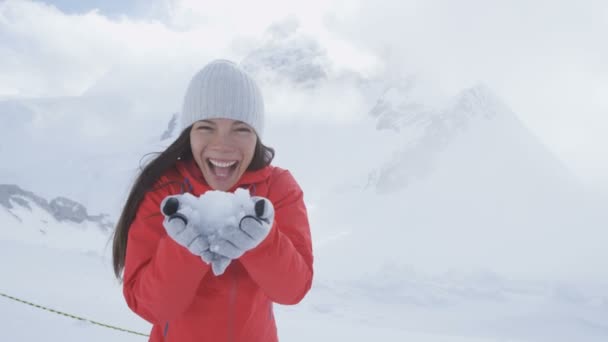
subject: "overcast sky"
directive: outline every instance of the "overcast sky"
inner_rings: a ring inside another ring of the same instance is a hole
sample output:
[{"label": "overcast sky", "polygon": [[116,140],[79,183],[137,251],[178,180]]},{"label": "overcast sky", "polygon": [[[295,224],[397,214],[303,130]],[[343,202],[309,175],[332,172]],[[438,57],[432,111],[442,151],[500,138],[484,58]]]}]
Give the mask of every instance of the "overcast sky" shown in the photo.
[{"label": "overcast sky", "polygon": [[110,71],[120,68],[125,79],[133,78],[133,84],[140,84],[147,68],[166,68],[169,79],[155,81],[183,83],[183,74],[171,81],[171,70],[186,70],[188,66],[201,66],[211,58],[234,57],[234,41],[257,38],[273,22],[292,16],[298,17],[302,30],[316,38],[326,47],[332,62],[366,72],[385,62],[404,70],[423,74],[449,94],[482,81],[496,91],[542,141],[588,184],[608,188],[608,56],[608,2],[600,0],[562,1],[405,0],[361,1],[261,1],[168,1],[17,1],[7,0],[0,4],[0,98],[25,97],[78,96]]}]

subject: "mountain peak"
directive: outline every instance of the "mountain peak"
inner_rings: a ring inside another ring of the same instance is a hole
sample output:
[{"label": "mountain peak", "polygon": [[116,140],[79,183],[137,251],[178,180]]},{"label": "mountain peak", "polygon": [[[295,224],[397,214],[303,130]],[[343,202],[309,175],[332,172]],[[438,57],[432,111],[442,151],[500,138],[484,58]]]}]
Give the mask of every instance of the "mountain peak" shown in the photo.
[{"label": "mountain peak", "polygon": [[[521,122],[513,111],[486,85],[480,84],[463,90],[442,107],[427,103],[428,99],[415,96],[415,83],[403,83],[407,86],[392,87],[381,96],[370,114],[376,118],[377,129],[392,129],[397,132],[403,141],[393,157],[371,174],[379,192],[389,192],[405,187],[416,179],[426,178],[436,171],[442,160],[451,160],[454,164],[444,163],[451,166],[463,164],[463,160],[477,160],[479,155],[486,155],[489,169],[498,164],[508,167],[507,160],[527,170],[530,175],[541,174],[551,175],[556,183],[571,183],[571,178],[566,172],[562,172],[563,166]],[[497,158],[488,151],[494,151],[502,157]],[[473,175],[477,170],[469,170]]]},{"label": "mountain peak", "polygon": [[409,76],[389,81],[384,87],[383,91],[370,111],[369,114],[377,119],[376,129],[380,130],[391,130],[399,132],[405,128],[420,125],[426,126],[436,111],[435,107],[430,104],[434,102],[431,92],[422,86],[418,79],[413,76]]},{"label": "mountain peak", "polygon": [[476,117],[491,118],[499,115],[503,115],[508,113],[513,114],[512,110],[487,86],[483,84],[477,84],[475,86],[465,89],[457,95],[453,108],[454,112],[466,113],[472,117]]},{"label": "mountain peak", "polygon": [[298,31],[299,24],[295,18],[289,18],[284,21],[273,25],[267,30],[265,40],[259,47],[251,51],[241,62],[242,67],[247,71],[255,75],[257,79],[272,84],[285,81],[305,87],[313,87],[327,78],[330,67],[329,58],[326,51],[317,40]]}]

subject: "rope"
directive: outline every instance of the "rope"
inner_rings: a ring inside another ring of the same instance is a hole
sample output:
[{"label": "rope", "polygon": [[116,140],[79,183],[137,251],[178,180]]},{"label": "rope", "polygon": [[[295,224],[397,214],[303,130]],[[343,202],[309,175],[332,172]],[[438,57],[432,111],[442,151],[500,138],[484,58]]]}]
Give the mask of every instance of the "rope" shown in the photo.
[{"label": "rope", "polygon": [[97,325],[103,327],[116,330],[141,336],[149,337],[149,335],[134,331],[129,330],[98,322],[66,313],[56,310],[39,305],[30,302],[14,297],[8,295],[0,292],[0,296],[13,300],[17,302],[25,304],[44,310],[60,315],[74,319],[86,322]]}]

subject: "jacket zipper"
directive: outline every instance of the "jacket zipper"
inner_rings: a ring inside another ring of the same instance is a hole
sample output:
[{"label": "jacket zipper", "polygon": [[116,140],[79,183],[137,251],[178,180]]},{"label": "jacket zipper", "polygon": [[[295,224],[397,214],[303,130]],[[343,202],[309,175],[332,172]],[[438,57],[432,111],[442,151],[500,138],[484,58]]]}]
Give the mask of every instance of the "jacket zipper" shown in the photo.
[{"label": "jacket zipper", "polygon": [[235,305],[237,286],[237,279],[235,274],[231,272],[231,285],[229,301],[229,308],[228,313],[229,311],[228,324],[228,342],[234,342],[235,338],[234,339],[235,326],[234,328],[235,322]]}]

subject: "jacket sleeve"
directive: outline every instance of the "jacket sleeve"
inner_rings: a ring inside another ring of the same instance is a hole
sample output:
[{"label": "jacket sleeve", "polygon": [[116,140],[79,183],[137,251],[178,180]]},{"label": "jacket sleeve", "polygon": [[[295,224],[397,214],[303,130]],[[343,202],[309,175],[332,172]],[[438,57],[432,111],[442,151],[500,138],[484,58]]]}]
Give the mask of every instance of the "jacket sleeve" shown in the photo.
[{"label": "jacket sleeve", "polygon": [[275,211],[275,219],[267,238],[255,248],[247,252],[239,259],[251,277],[268,297],[275,302],[281,304],[296,304],[302,300],[311,287],[313,276],[313,257],[311,236],[307,213],[303,198],[303,192],[289,171],[283,171],[270,186],[268,198],[273,203]]},{"label": "jacket sleeve", "polygon": [[145,196],[138,210],[129,231],[123,280],[123,293],[129,307],[137,314],[151,323],[158,324],[174,319],[186,310],[192,301],[203,278],[210,268],[200,257],[194,255],[171,239],[166,233],[162,224],[163,216],[160,212],[160,203],[170,191],[162,190],[149,191]]}]

